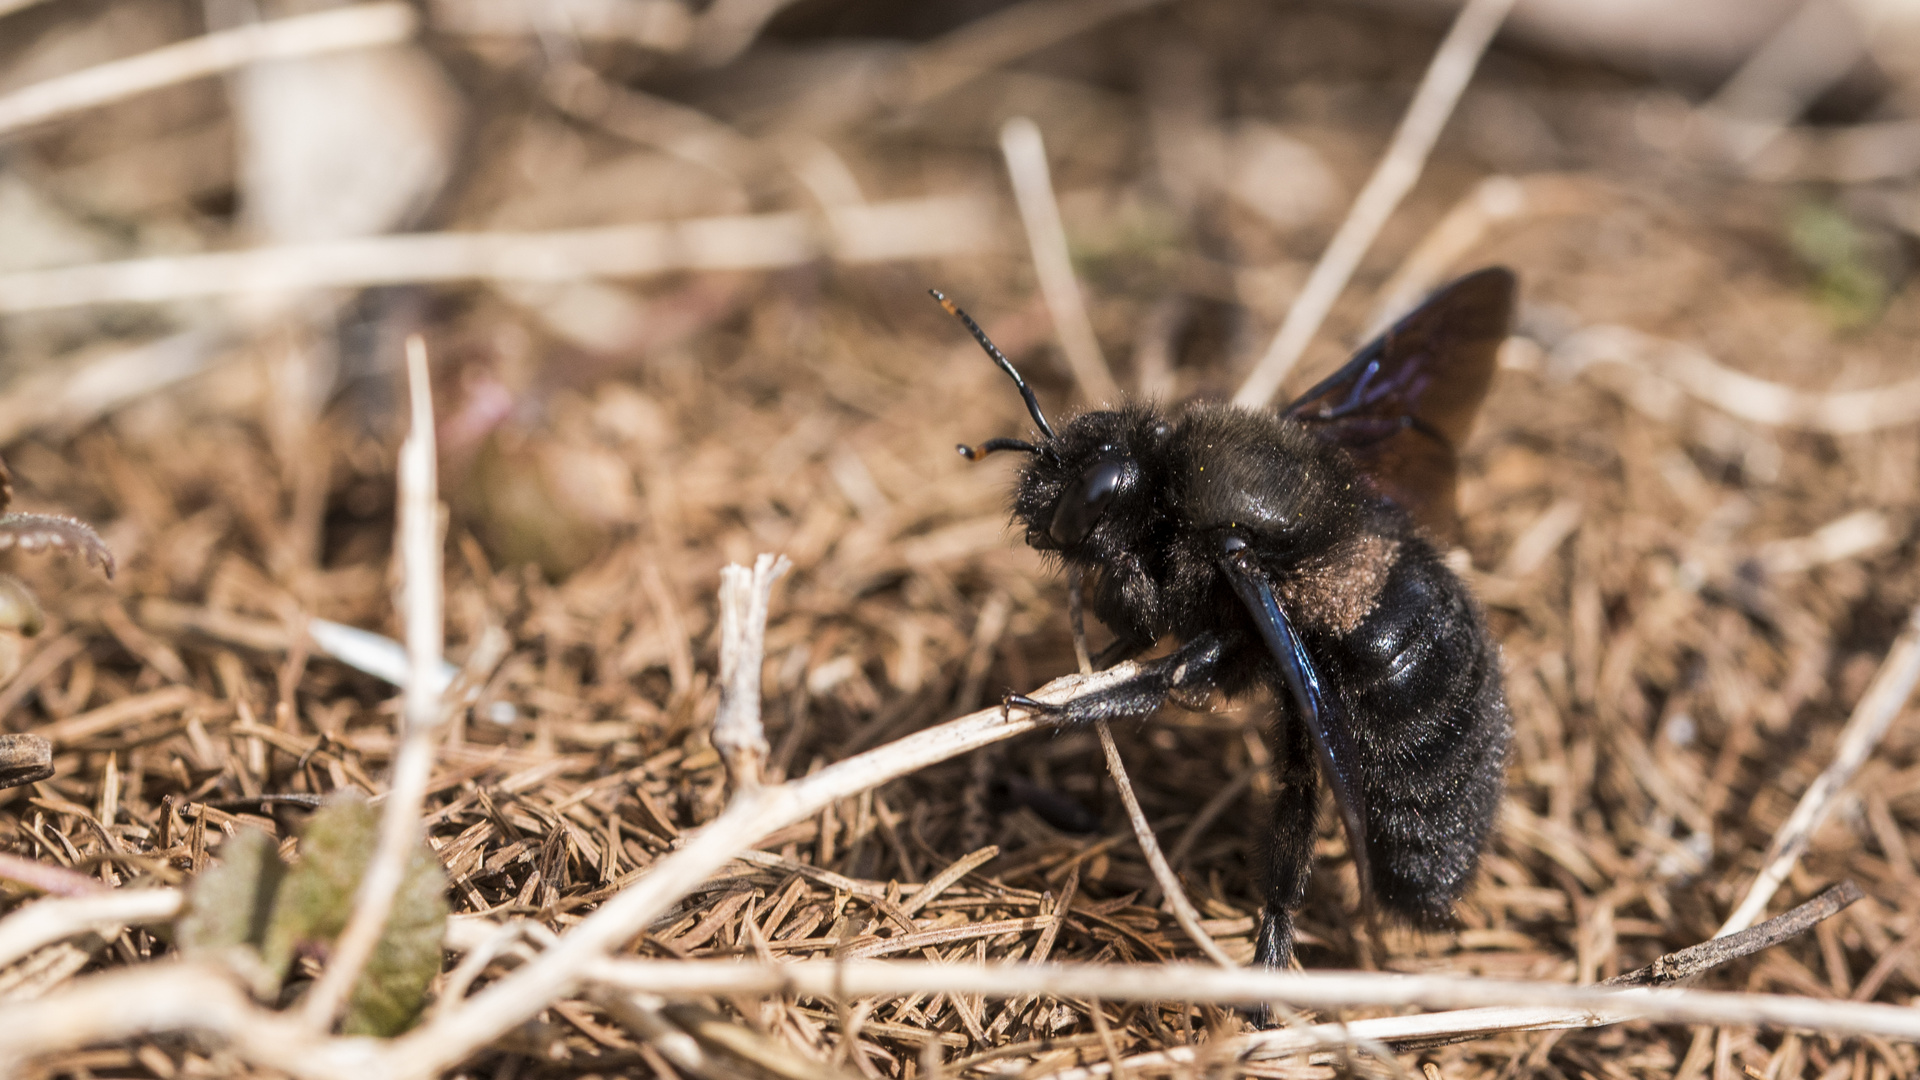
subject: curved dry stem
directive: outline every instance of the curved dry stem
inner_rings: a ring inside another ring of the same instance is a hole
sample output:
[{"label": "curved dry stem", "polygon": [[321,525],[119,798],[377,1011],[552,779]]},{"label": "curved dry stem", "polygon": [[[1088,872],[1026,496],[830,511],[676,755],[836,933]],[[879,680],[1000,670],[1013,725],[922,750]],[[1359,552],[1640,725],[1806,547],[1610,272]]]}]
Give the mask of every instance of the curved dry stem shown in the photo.
[{"label": "curved dry stem", "polygon": [[111,935],[124,926],[153,924],[173,918],[181,909],[184,894],[178,889],[124,889],[93,895],[44,899],[22,907],[0,921],[0,969],[43,947],[88,931]]},{"label": "curved dry stem", "polygon": [[89,564],[99,567],[109,579],[115,574],[115,561],[111,552],[92,527],[76,519],[55,515],[8,513],[0,517],[0,549],[13,548],[31,552],[47,549],[60,549],[83,557]]}]

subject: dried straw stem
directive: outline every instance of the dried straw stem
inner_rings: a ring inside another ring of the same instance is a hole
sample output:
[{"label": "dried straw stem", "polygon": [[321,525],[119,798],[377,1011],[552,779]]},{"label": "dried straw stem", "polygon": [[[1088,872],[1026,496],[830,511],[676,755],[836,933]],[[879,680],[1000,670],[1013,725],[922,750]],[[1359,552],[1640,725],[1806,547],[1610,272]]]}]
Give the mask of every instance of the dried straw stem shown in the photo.
[{"label": "dried straw stem", "polygon": [[[835,1000],[932,992],[1007,997],[1047,996],[1109,1000],[1238,1002],[1281,1001],[1300,1007],[1420,1006],[1464,1011],[1329,1024],[1247,1035],[1208,1047],[1206,1053],[1235,1058],[1275,1057],[1333,1045],[1435,1043],[1503,1031],[1598,1026],[1630,1020],[1801,1028],[1830,1033],[1920,1039],[1920,1015],[1901,1007],[1790,996],[1628,987],[1622,983],[1688,975],[1779,942],[1843,908],[1859,892],[1844,886],[1746,933],[1673,954],[1610,985],[1585,987],[1439,976],[1222,970],[1191,965],[946,964],[900,961],[842,960],[746,965],[733,961],[633,961],[588,955],[567,981],[655,995],[796,995]],[[20,1057],[144,1034],[191,1031],[219,1036],[246,1059],[306,1077],[427,1075],[465,1055],[459,1046],[398,1052],[441,1028],[434,1026],[371,1058],[360,1041],[320,1039],[247,1001],[224,976],[196,964],[171,964],[99,975],[39,1001],[9,1006],[0,1015],[0,1054]],[[62,900],[57,907],[68,933],[110,928],[115,918],[150,919],[165,913]],[[1183,1047],[1126,1060],[1127,1069],[1191,1062],[1196,1049]],[[735,806],[807,783],[797,781],[735,799]],[[1083,1079],[1111,1071],[1105,1063],[1058,1075]],[[575,943],[570,937],[528,968],[549,964]],[[565,989],[532,1004],[530,1013],[561,998]],[[722,830],[711,828],[686,849],[696,848]],[[847,783],[814,795],[841,798]],[[976,728],[988,713],[954,722]],[[101,920],[88,927],[79,916],[91,910]],[[1033,720],[1006,721],[1030,729]]]},{"label": "dried straw stem", "polygon": [[1272,400],[1312,339],[1386,220],[1420,177],[1427,158],[1486,49],[1515,0],[1468,0],[1436,53],[1388,149],[1313,270],[1268,349],[1232,401],[1243,408],[1262,408]]},{"label": "dried straw stem", "polygon": [[1053,189],[1044,143],[1038,125],[1024,116],[1010,119],[1001,130],[1001,146],[1029,243],[1037,278],[1064,352],[1083,397],[1093,404],[1116,403],[1121,392],[1101,351],[1071,261],[1066,235]]},{"label": "dried straw stem", "polygon": [[402,569],[403,609],[409,663],[403,701],[403,730],[383,811],[377,844],[355,898],[353,914],[335,946],[325,972],[309,994],[303,1008],[305,1022],[315,1030],[328,1030],[383,933],[409,860],[422,841],[421,815],[433,768],[436,738],[441,729],[444,677],[441,672],[443,644],[442,569],[436,465],[437,445],[425,344],[417,334],[406,342],[411,404],[411,429],[399,454],[399,545]]}]

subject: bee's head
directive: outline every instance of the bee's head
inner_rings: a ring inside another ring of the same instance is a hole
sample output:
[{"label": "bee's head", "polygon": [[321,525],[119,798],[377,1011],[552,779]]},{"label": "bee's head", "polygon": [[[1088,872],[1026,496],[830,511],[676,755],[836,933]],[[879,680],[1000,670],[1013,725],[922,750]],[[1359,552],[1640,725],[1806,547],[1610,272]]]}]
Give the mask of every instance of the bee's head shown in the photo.
[{"label": "bee's head", "polygon": [[1142,530],[1150,530],[1157,514],[1150,493],[1156,485],[1146,474],[1155,448],[1167,438],[1168,426],[1158,413],[1144,406],[1084,413],[1070,419],[1057,434],[1038,445],[1022,474],[1014,502],[1015,515],[1027,526],[1026,541],[1037,550],[1057,552],[1071,563],[1104,563],[1137,545]]},{"label": "bee's head", "polygon": [[1031,455],[1015,499],[1015,513],[1027,525],[1027,540],[1035,549],[1054,551],[1071,560],[1099,559],[1101,552],[1087,551],[1089,540],[1120,540],[1099,526],[1107,518],[1140,521],[1143,515],[1129,512],[1128,504],[1143,499],[1142,468],[1135,451],[1166,436],[1168,426],[1149,410],[1098,411],[1077,415],[1058,432],[1046,419],[1031,388],[973,320],[936,290],[931,294],[971,332],[993,361],[1014,381],[1042,438],[1036,442],[1007,438],[990,439],[976,447],[958,446],[961,456],[976,461],[996,451],[1017,450]]}]

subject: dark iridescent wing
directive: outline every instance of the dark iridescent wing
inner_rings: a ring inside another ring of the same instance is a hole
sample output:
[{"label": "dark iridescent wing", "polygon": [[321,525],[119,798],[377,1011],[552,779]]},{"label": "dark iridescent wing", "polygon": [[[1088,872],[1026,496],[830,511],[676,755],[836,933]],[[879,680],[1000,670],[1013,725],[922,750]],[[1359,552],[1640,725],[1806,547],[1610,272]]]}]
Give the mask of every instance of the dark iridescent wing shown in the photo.
[{"label": "dark iridescent wing", "polygon": [[1228,553],[1221,561],[1222,568],[1254,620],[1267,647],[1278,662],[1298,713],[1309,731],[1345,827],[1362,894],[1370,899],[1372,884],[1367,842],[1365,793],[1358,776],[1359,759],[1349,720],[1337,699],[1328,694],[1317,669],[1277,599],[1268,576],[1256,563],[1249,549]]},{"label": "dark iridescent wing", "polygon": [[1405,508],[1418,523],[1446,542],[1456,537],[1456,450],[1466,440],[1494,373],[1497,350],[1509,331],[1516,281],[1510,270],[1495,267],[1471,273],[1437,290],[1427,301],[1361,350],[1342,368],[1288,405],[1282,414],[1304,424],[1317,435],[1348,450],[1381,493]]}]

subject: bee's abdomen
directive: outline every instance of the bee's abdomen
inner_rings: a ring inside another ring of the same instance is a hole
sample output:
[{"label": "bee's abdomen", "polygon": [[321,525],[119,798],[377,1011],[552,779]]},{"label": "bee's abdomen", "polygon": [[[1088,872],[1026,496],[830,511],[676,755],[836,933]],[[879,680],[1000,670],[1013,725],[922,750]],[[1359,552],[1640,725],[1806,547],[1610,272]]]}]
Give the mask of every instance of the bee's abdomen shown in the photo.
[{"label": "bee's abdomen", "polygon": [[1373,890],[1387,910],[1422,924],[1442,923],[1470,882],[1498,810],[1511,725],[1504,697],[1497,649],[1465,587],[1424,541],[1407,541],[1372,612],[1332,649],[1347,676],[1338,680],[1360,755]]}]

